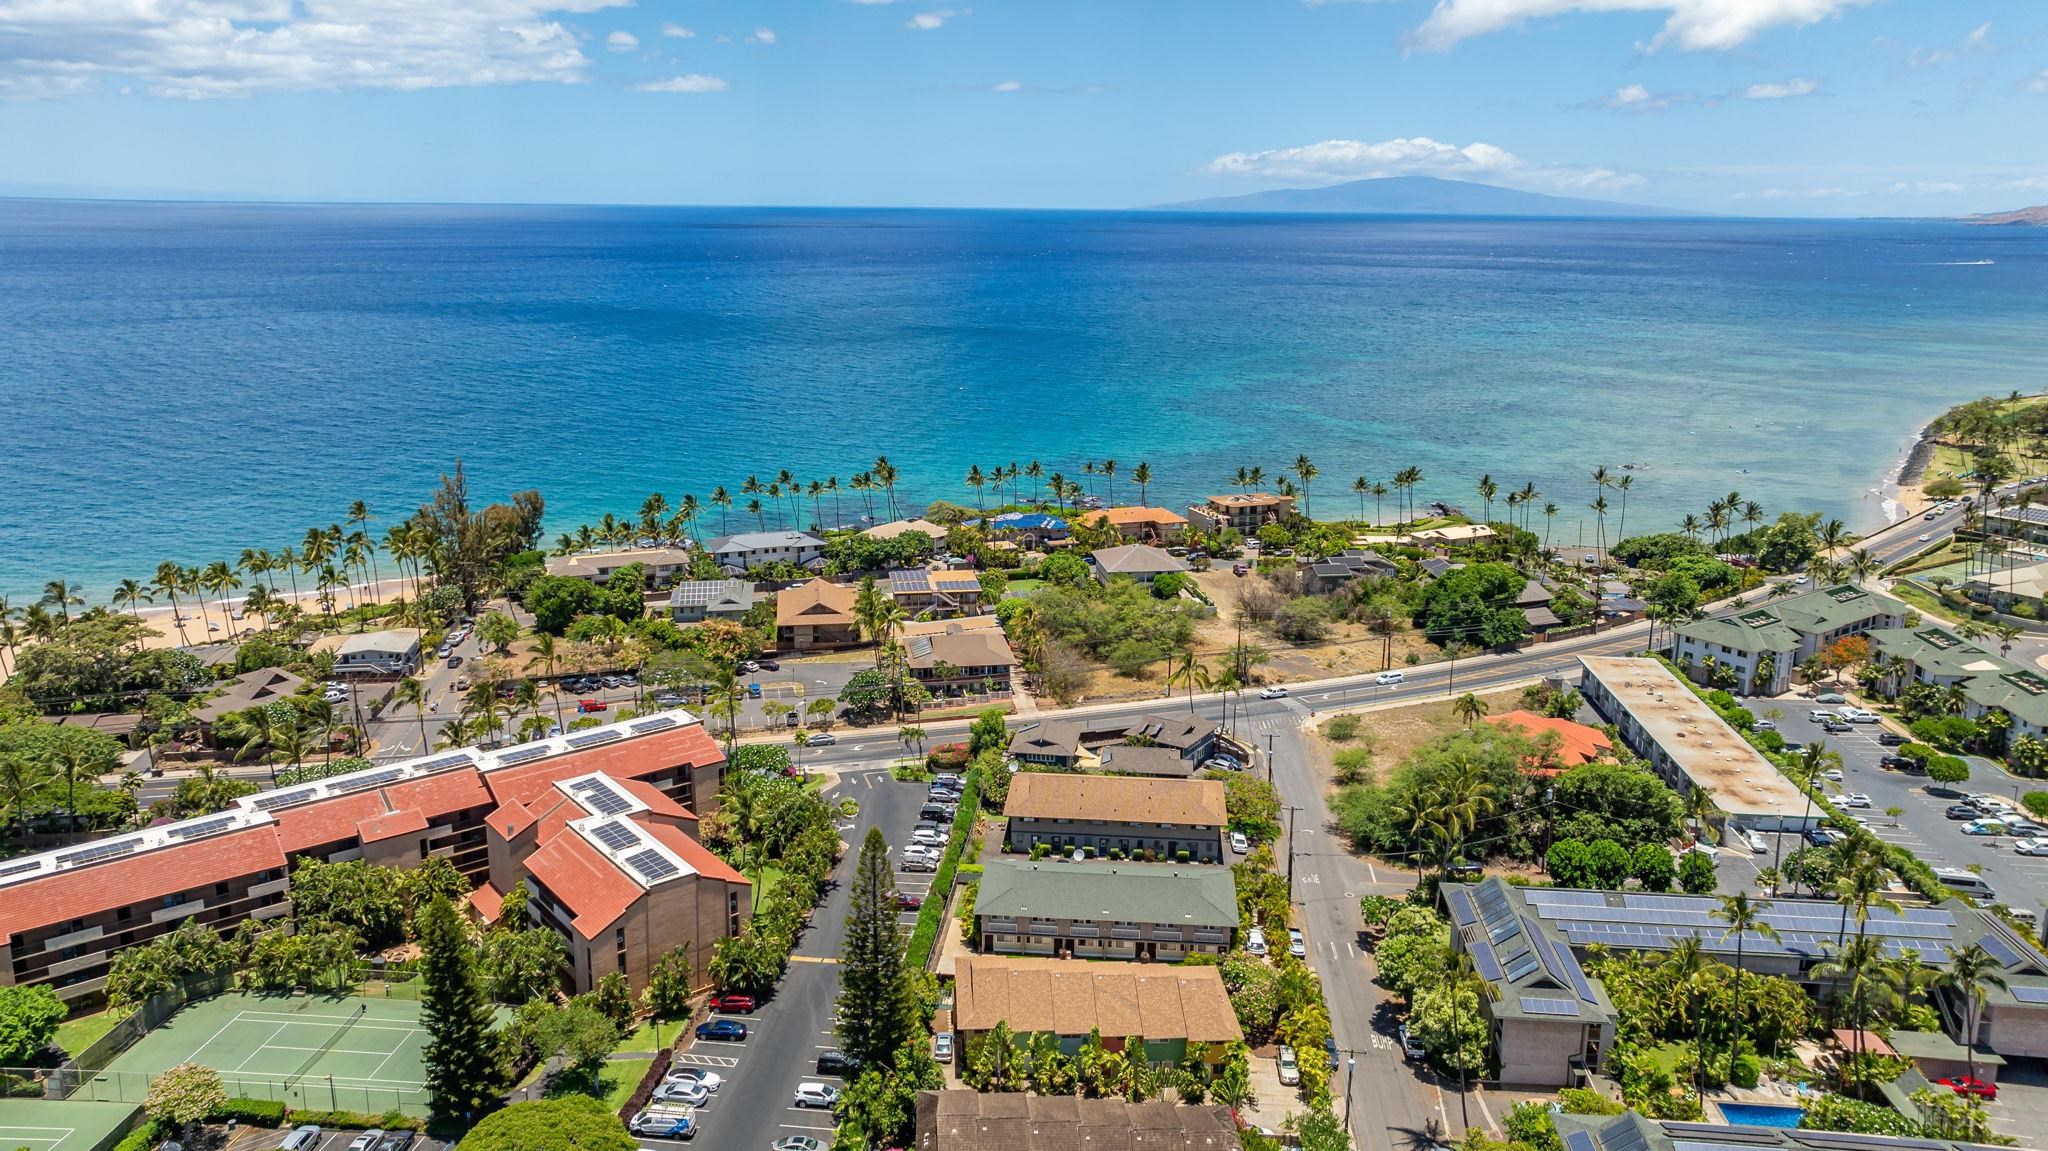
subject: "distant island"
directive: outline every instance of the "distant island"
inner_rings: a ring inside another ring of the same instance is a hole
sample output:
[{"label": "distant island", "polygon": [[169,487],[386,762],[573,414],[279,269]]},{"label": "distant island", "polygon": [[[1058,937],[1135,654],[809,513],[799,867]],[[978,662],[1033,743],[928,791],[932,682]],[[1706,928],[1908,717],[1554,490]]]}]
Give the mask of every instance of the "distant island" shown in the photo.
[{"label": "distant island", "polygon": [[1702,213],[1629,203],[1555,196],[1467,181],[1418,176],[1401,176],[1358,180],[1316,188],[1284,189],[1156,205],[1155,210],[1202,212],[1290,212],[1547,217],[1663,217],[1696,216]]},{"label": "distant island", "polygon": [[1976,225],[2001,225],[2048,226],[2048,205],[2039,205],[2006,212],[1982,214],[1964,217],[1964,222]]}]

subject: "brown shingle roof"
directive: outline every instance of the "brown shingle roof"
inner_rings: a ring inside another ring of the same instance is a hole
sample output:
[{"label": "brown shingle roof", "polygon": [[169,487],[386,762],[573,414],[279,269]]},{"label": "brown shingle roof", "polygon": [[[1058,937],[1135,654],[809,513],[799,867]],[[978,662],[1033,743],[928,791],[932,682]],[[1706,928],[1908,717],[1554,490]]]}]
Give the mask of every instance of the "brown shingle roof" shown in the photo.
[{"label": "brown shingle roof", "polygon": [[1133,1104],[1123,1100],[950,1090],[920,1092],[915,1103],[916,1151],[1238,1151],[1242,1139],[1228,1109],[1220,1105],[1182,1106],[1157,1100]]},{"label": "brown shingle roof", "polygon": [[814,580],[777,593],[776,620],[778,626],[847,624],[854,622],[852,612],[859,593],[855,588],[822,579]]},{"label": "brown shingle roof", "polygon": [[955,1018],[962,1031],[985,1031],[1004,1021],[1015,1033],[1050,1032],[1061,1035],[1084,1035],[1095,1029],[1112,1038],[1139,1034],[1149,1039],[1224,1042],[1243,1038],[1218,968],[969,955],[956,962]]},{"label": "brown shingle roof", "polygon": [[1021,772],[1012,779],[1004,810],[1005,817],[1084,819],[1098,821],[1220,826],[1228,822],[1225,784],[1218,780],[1187,780],[1033,772]]}]

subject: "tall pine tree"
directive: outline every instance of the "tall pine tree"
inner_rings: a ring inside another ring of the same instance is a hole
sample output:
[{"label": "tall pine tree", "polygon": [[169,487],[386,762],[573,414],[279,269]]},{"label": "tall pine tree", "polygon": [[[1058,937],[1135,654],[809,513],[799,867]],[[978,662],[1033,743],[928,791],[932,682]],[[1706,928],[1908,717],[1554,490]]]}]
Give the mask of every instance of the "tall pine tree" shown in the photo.
[{"label": "tall pine tree", "polygon": [[492,1033],[493,1011],[482,990],[476,971],[476,950],[450,899],[437,892],[418,915],[417,934],[422,953],[422,1026],[430,1038],[423,1052],[427,1085],[431,1091],[435,1119],[467,1127],[491,1110],[502,1087],[498,1038]]},{"label": "tall pine tree", "polygon": [[837,1034],[842,1049],[867,1069],[891,1066],[898,1050],[911,1036],[913,1027],[912,988],[904,966],[904,947],[897,921],[897,896],[886,842],[879,828],[871,828],[864,842],[850,894],[850,912],[839,966],[841,990],[838,1000]]}]

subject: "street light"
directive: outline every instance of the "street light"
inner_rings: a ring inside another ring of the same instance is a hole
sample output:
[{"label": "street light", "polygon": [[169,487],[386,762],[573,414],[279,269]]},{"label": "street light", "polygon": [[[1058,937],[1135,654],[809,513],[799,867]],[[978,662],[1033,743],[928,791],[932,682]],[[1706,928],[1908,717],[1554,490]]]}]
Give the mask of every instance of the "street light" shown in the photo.
[{"label": "street light", "polygon": [[1347,1070],[1345,1095],[1344,1124],[1349,1129],[1350,1114],[1353,1106],[1352,1093],[1356,1062],[1355,1054],[1347,1053],[1346,1064]]}]

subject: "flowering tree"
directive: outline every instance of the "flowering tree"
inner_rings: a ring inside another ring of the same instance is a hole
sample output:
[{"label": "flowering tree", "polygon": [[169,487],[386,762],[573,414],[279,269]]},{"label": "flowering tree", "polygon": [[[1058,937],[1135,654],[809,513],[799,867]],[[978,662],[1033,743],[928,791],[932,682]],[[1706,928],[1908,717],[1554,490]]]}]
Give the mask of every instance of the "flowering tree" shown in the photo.
[{"label": "flowering tree", "polygon": [[171,1124],[181,1129],[200,1122],[223,1105],[227,1097],[219,1074],[214,1069],[190,1063],[184,1063],[163,1071],[150,1085],[144,1105],[145,1113],[157,1121]]}]

